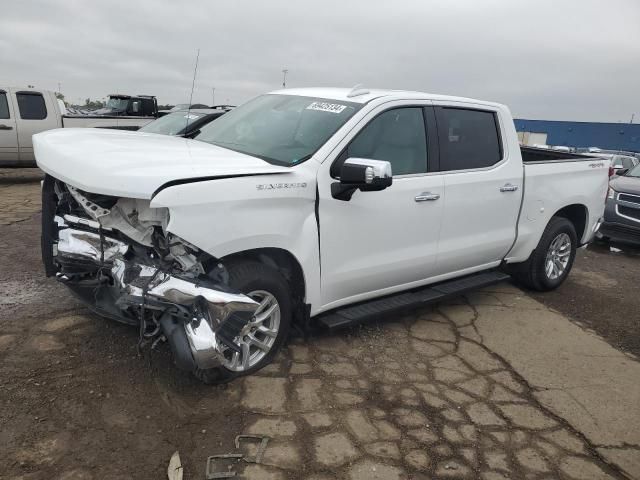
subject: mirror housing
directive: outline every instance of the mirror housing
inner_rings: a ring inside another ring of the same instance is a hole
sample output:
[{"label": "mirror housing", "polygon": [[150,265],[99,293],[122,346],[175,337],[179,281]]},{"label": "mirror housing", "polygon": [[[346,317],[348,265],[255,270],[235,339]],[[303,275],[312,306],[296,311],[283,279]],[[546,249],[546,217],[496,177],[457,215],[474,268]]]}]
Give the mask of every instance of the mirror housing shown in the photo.
[{"label": "mirror housing", "polygon": [[623,168],[619,168],[615,169],[614,167],[614,175],[619,176],[623,176],[630,170],[627,168],[621,167]]},{"label": "mirror housing", "polygon": [[331,186],[332,196],[337,199],[346,201],[350,200],[353,194],[356,190],[367,191],[378,191],[383,190],[392,185],[392,171],[390,162],[379,160],[356,158],[348,158],[343,164],[340,171],[340,182],[334,182]]}]

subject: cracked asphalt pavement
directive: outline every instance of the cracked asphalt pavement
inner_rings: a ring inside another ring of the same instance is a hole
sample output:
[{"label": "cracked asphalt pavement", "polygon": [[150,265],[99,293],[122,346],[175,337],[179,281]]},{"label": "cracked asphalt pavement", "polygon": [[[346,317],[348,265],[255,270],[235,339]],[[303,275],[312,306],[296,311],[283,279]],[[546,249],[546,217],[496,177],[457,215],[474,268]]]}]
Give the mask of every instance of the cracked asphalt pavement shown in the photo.
[{"label": "cracked asphalt pavement", "polygon": [[[612,273],[603,266],[613,254],[602,249],[578,257],[578,288],[568,282],[557,293],[564,302],[529,295],[507,282],[441,304],[354,329],[292,340],[272,364],[255,375],[218,387],[207,387],[174,369],[166,348],[137,356],[135,329],[96,317],[53,280],[44,278],[39,256],[39,170],[0,170],[0,292],[0,479],[164,479],[171,454],[178,449],[184,465],[184,479],[203,479],[208,455],[236,452],[233,439],[239,434],[263,434],[271,437],[261,464],[217,462],[218,470],[232,469],[245,479],[360,480],[429,479],[619,479],[640,477],[640,363],[631,353],[634,343],[624,343],[620,326],[634,323],[605,315],[606,326],[584,313],[598,310],[596,292],[605,295],[619,287],[605,281]],[[621,303],[630,307],[622,313],[637,323],[640,300],[629,295]],[[638,256],[624,256],[627,273],[638,277]],[[571,298],[577,291],[584,299],[584,310],[577,308]],[[592,296],[585,295],[586,282],[592,281]],[[572,309],[584,316],[576,319]]]}]

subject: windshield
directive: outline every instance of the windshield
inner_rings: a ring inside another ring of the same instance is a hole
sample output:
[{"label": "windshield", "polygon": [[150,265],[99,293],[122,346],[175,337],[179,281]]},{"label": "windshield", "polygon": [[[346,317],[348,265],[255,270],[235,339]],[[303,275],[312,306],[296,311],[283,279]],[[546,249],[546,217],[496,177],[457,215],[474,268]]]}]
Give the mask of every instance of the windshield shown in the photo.
[{"label": "windshield", "polygon": [[166,115],[158,119],[147,124],[137,131],[143,132],[170,135],[184,134],[187,126],[204,115],[192,112],[174,112]]},{"label": "windshield", "polygon": [[627,177],[635,177],[640,178],[640,165],[636,165],[635,167],[628,171],[625,175]]},{"label": "windshield", "polygon": [[108,100],[105,107],[109,109],[118,110],[126,110],[128,104],[128,100],[129,99],[112,97],[108,99]]},{"label": "windshield", "polygon": [[300,96],[271,94],[260,96],[235,109],[202,128],[201,132],[195,139],[257,157],[274,164],[291,166],[306,160],[312,156],[362,105],[356,103]]}]

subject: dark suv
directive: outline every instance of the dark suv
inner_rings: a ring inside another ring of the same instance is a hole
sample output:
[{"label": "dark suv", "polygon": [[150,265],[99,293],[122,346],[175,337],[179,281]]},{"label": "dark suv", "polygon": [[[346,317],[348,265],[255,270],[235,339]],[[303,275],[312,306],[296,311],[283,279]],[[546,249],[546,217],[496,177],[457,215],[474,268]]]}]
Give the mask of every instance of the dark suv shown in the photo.
[{"label": "dark suv", "polygon": [[629,170],[623,169],[618,171],[618,175],[613,177],[610,182],[610,186],[605,211],[604,222],[599,231],[600,237],[629,243],[640,244],[640,164]]}]

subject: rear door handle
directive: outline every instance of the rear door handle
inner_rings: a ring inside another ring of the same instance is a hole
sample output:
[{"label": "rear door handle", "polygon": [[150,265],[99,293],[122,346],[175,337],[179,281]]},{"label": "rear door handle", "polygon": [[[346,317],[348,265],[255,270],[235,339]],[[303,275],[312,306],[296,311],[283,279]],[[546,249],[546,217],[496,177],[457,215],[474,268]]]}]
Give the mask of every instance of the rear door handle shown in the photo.
[{"label": "rear door handle", "polygon": [[6,125],[2,124],[4,125],[0,125],[0,130],[12,130],[13,128],[12,126]]},{"label": "rear door handle", "polygon": [[428,192],[424,192],[414,198],[415,201],[417,202],[430,201],[434,201],[439,199],[441,195]]},{"label": "rear door handle", "polygon": [[503,192],[513,192],[518,190],[518,187],[519,186],[508,183],[501,187],[500,186],[500,191]]}]

